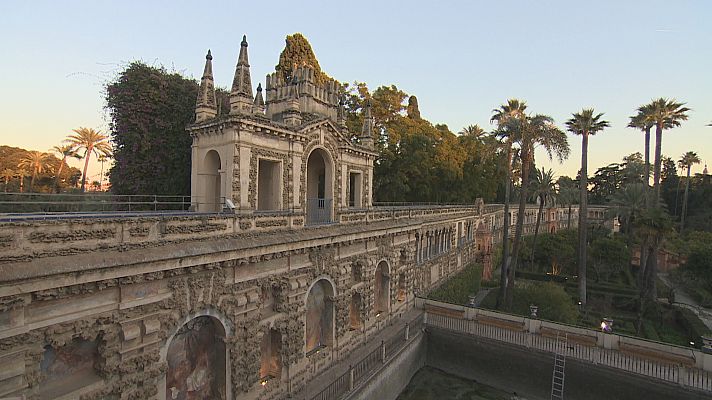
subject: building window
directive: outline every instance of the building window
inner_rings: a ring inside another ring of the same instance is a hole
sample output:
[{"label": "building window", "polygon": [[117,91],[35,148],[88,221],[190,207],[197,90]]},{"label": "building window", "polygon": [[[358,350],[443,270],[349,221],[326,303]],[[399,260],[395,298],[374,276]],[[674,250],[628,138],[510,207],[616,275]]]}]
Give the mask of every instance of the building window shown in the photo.
[{"label": "building window", "polygon": [[362,207],[362,174],[358,172],[349,172],[349,207],[353,207],[358,208]]},{"label": "building window", "polygon": [[267,159],[260,159],[258,169],[258,178],[257,193],[258,205],[257,209],[261,211],[277,210],[281,209],[281,162]]}]

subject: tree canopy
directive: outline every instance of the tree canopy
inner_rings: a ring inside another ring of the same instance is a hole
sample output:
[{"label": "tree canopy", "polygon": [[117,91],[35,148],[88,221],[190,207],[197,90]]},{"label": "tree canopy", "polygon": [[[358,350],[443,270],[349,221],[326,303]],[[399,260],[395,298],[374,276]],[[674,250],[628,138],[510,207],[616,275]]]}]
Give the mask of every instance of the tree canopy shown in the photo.
[{"label": "tree canopy", "polygon": [[187,125],[193,122],[198,85],[194,80],[185,78],[177,73],[169,73],[165,69],[149,66],[140,62],[132,62],[106,89],[106,105],[110,118],[110,133],[114,146],[115,162],[109,172],[112,191],[118,194],[156,194],[189,195],[190,189],[191,146],[192,140],[186,129]]}]

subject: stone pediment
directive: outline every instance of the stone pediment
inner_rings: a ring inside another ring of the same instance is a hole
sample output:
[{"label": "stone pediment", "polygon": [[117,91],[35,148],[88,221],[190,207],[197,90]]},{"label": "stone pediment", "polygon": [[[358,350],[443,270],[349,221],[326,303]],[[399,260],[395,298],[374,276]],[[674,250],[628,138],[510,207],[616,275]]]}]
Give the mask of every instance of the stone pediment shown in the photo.
[{"label": "stone pediment", "polygon": [[325,132],[330,134],[337,144],[339,148],[347,148],[355,151],[373,154],[377,153],[358,145],[353,144],[350,139],[344,133],[344,129],[340,127],[329,117],[322,117],[301,125],[296,132],[306,135],[316,130],[322,129]]}]

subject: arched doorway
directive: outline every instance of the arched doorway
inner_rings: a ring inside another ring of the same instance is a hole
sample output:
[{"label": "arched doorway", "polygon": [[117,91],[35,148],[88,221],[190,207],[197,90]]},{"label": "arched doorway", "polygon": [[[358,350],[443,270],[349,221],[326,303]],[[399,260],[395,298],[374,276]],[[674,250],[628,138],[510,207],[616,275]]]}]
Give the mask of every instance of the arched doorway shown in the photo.
[{"label": "arched doorway", "polygon": [[390,296],[390,282],[389,267],[386,261],[381,261],[376,268],[374,287],[374,310],[377,315],[389,312]]},{"label": "arched doorway", "polygon": [[334,330],[334,302],[333,304],[334,289],[331,283],[325,279],[321,279],[314,283],[307,296],[306,305],[306,353],[309,354],[322,348],[333,344]]},{"label": "arched doorway", "polygon": [[225,346],[225,330],[222,324],[215,318],[208,316],[199,316],[185,323],[170,340],[166,355],[167,368],[166,372],[165,399],[219,399],[223,400],[227,398]]},{"label": "arched doorway", "polygon": [[198,200],[200,212],[216,212],[220,211],[222,207],[221,190],[221,178],[220,174],[221,166],[221,161],[218,152],[214,150],[209,150],[203,161],[200,173],[200,181],[202,189],[200,191],[200,197]]},{"label": "arched doorway", "polygon": [[306,202],[307,224],[322,224],[331,222],[332,209],[333,205],[333,164],[329,155],[324,149],[316,148],[310,154],[307,161],[306,184]]}]

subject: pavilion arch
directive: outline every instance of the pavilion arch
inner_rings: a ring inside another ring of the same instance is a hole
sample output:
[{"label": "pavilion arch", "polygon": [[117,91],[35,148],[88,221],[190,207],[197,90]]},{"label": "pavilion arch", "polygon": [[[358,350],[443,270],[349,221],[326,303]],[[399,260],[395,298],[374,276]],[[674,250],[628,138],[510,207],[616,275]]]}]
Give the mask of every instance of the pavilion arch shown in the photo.
[{"label": "pavilion arch", "polygon": [[305,350],[307,355],[324,347],[329,347],[333,345],[335,333],[335,310],[334,297],[336,293],[334,281],[327,277],[320,277],[314,281],[307,292],[305,300],[306,307],[305,320]]},{"label": "pavilion arch", "polygon": [[383,260],[378,263],[375,271],[374,284],[374,311],[376,315],[388,313],[390,309],[390,266],[386,260]]},{"label": "pavilion arch", "polygon": [[308,153],[306,165],[306,211],[308,224],[322,224],[331,222],[333,213],[335,172],[334,159],[327,149],[321,146],[317,146]]},{"label": "pavilion arch", "polygon": [[231,385],[229,351],[225,344],[225,340],[232,335],[232,327],[228,319],[220,313],[212,309],[206,309],[186,317],[177,325],[160,350],[160,361],[165,362],[167,366],[165,375],[159,380],[158,395],[158,400],[167,400],[189,395],[222,400],[232,398]]},{"label": "pavilion arch", "polygon": [[199,185],[198,211],[203,212],[219,212],[222,208],[222,185],[221,176],[222,168],[221,159],[218,151],[211,149],[205,155],[200,165],[198,173]]}]

